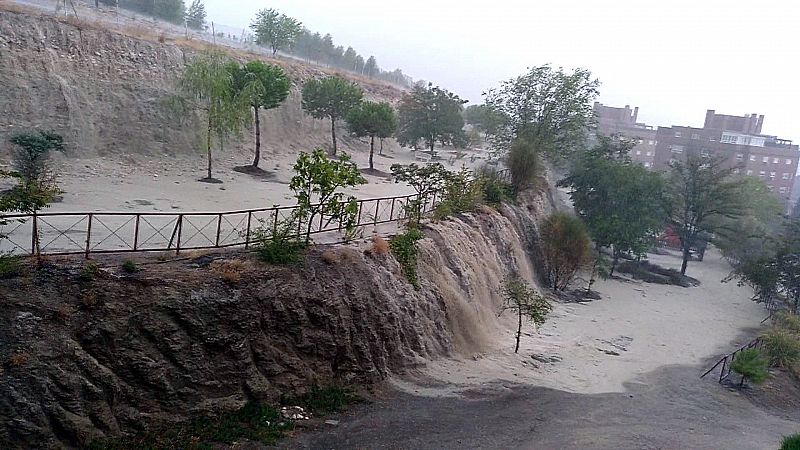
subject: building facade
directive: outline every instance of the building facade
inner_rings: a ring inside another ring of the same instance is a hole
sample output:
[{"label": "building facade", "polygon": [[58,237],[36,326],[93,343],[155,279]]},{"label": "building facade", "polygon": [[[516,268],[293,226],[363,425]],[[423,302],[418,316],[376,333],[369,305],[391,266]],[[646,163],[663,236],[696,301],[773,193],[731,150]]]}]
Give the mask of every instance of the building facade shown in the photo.
[{"label": "building facade", "polygon": [[790,141],[773,136],[761,134],[764,119],[763,115],[750,114],[743,116],[734,116],[718,114],[713,110],[708,110],[703,128],[698,128],[682,126],[658,127],[655,138],[656,142],[655,155],[652,167],[656,170],[667,170],[673,161],[683,161],[690,155],[722,157],[737,175],[760,177],[772,192],[788,205],[791,201],[800,155],[798,147]]},{"label": "building facade", "polygon": [[655,159],[656,137],[656,128],[637,121],[639,108],[631,109],[629,105],[622,107],[611,107],[595,101],[594,106],[594,115],[596,122],[595,133],[609,136],[615,134],[634,140],[636,144],[631,151],[631,158],[649,168],[653,167]]}]

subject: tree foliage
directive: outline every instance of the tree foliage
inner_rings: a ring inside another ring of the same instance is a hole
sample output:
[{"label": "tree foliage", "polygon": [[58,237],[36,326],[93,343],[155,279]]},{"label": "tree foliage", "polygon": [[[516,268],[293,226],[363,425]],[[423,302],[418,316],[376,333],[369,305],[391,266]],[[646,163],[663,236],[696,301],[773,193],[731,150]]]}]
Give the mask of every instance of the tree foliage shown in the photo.
[{"label": "tree foliage", "polygon": [[581,154],[566,177],[559,182],[559,186],[570,188],[570,196],[577,213],[586,224],[592,238],[598,248],[605,247],[611,248],[613,256],[610,271],[611,276],[620,257],[625,254],[643,256],[663,228],[667,217],[667,204],[664,196],[665,182],[659,173],[649,171],[629,158],[629,150],[634,146],[632,142],[613,137],[600,136],[598,146]]},{"label": "tree foliage", "polygon": [[718,227],[718,218],[735,219],[742,215],[741,203],[737,194],[740,190],[741,180],[734,180],[730,177],[732,170],[722,158],[689,155],[685,162],[674,162],[668,177],[670,208],[669,222],[680,239],[683,258],[680,274],[685,275],[692,247],[698,245],[706,236],[714,233]]},{"label": "tree foliage", "polygon": [[347,116],[348,127],[353,134],[359,137],[370,137],[370,145],[369,168],[374,169],[373,161],[375,138],[387,138],[393,135],[397,128],[397,117],[392,107],[388,103],[382,102],[379,103],[367,101],[352,109]]},{"label": "tree foliage", "polygon": [[556,162],[566,160],[584,142],[586,130],[593,115],[593,102],[598,93],[599,82],[593,78],[590,71],[583,69],[576,69],[571,73],[566,73],[562,68],[554,69],[548,65],[531,68],[528,73],[502,83],[499,88],[489,90],[485,95],[485,104],[496,114],[504,119],[492,134],[491,139],[497,148],[505,150],[518,138],[523,137],[536,148],[539,153]]},{"label": "tree foliage", "polygon": [[553,290],[564,291],[580,270],[586,267],[590,261],[590,240],[584,224],[579,218],[565,213],[554,213],[545,221],[540,230],[544,257],[546,282]]},{"label": "tree foliage", "polygon": [[193,0],[190,6],[187,10],[185,16],[186,25],[190,28],[197,30],[201,30],[205,29],[205,25],[207,14],[202,0]]},{"label": "tree foliage", "polygon": [[760,384],[764,382],[769,375],[768,368],[768,363],[761,355],[757,349],[745,349],[738,353],[731,364],[731,370],[737,373],[742,377],[740,385],[744,385],[745,381],[748,380],[755,384]]},{"label": "tree foliage", "polygon": [[244,124],[250,120],[249,107],[250,109],[249,96],[237,95],[234,84],[233,75],[238,69],[238,65],[219,52],[207,52],[196,57],[186,65],[179,79],[178,84],[181,94],[177,99],[181,111],[185,112],[190,109],[200,110],[205,114],[207,123],[206,137],[207,169],[207,179],[212,180],[212,137],[216,135],[222,140],[229,134],[238,132]]},{"label": "tree foliage", "polygon": [[306,223],[305,241],[310,243],[310,236],[313,224],[317,223],[317,218],[322,224],[327,218],[327,225],[336,220],[340,221],[343,227],[349,229],[355,225],[356,216],[358,212],[358,204],[355,197],[343,194],[340,189],[367,183],[361,175],[357,167],[346,154],[340,155],[338,159],[330,159],[322,149],[316,149],[311,154],[301,152],[293,169],[296,175],[290,181],[289,188],[294,192],[297,202],[300,220]]},{"label": "tree foliage", "polygon": [[545,323],[547,315],[552,311],[552,305],[542,294],[538,292],[518,276],[510,276],[503,281],[502,288],[502,293],[504,302],[502,306],[499,315],[506,311],[511,311],[517,314],[518,324],[517,334],[515,335],[516,341],[514,353],[518,353],[522,331],[523,320],[526,319],[534,323],[534,326],[540,326]]},{"label": "tree foliage", "polygon": [[255,19],[251,22],[250,27],[255,34],[257,44],[269,46],[275,55],[279,50],[288,48],[294,43],[301,31],[302,27],[301,23],[295,19],[270,8],[265,8],[258,12]]},{"label": "tree foliage", "polygon": [[426,164],[421,166],[414,163],[408,165],[392,164],[391,169],[395,182],[402,182],[406,183],[414,189],[417,194],[416,198],[409,200],[407,204],[405,213],[411,227],[418,225],[421,219],[423,206],[428,199],[433,193],[442,189],[449,177],[450,173],[441,163]]},{"label": "tree foliage", "polygon": [[306,82],[302,91],[302,108],[308,114],[317,119],[327,118],[331,120],[331,133],[333,153],[335,155],[337,151],[337,146],[335,125],[337,120],[345,118],[350,111],[361,103],[363,95],[362,89],[356,84],[336,76],[330,76],[320,79],[313,79]]},{"label": "tree foliage", "polygon": [[504,115],[485,103],[480,105],[470,105],[465,108],[463,115],[466,123],[472,125],[475,129],[488,135],[494,135],[498,133],[499,129],[503,124],[505,120]]},{"label": "tree foliage", "polygon": [[522,137],[512,143],[505,157],[511,176],[511,181],[514,191],[518,193],[532,186],[543,171],[542,161],[534,145]]},{"label": "tree foliage", "polygon": [[282,69],[278,66],[267,64],[261,61],[253,60],[241,67],[237,66],[233,68],[233,86],[235,94],[249,103],[253,110],[255,122],[255,147],[253,167],[258,167],[261,153],[260,124],[260,109],[268,110],[276,108],[288,98],[290,84],[289,80]]},{"label": "tree foliage", "polygon": [[401,146],[416,148],[419,141],[423,141],[433,157],[435,144],[464,146],[468,140],[463,130],[464,124],[462,113],[462,105],[467,102],[462,100],[456,95],[446,90],[436,87],[429,83],[427,86],[418,85],[413,88],[411,92],[404,96],[398,107],[399,123],[397,138]]},{"label": "tree foliage", "polygon": [[183,0],[118,0],[119,7],[138,12],[162,19],[177,24],[182,24],[184,20],[184,16],[185,6]]}]

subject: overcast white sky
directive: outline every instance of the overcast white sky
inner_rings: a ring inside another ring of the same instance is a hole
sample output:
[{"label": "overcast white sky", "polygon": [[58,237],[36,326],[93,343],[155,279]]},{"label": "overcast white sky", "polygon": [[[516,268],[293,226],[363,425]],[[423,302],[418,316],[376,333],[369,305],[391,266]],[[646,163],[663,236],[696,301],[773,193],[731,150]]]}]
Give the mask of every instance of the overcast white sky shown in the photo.
[{"label": "overcast white sky", "polygon": [[715,109],[719,113],[741,115],[747,113],[766,114],[764,132],[800,141],[800,126],[796,112],[800,105],[799,58],[800,4],[792,0],[662,1],[634,0],[469,1],[447,0],[338,0],[205,0],[210,20],[236,27],[246,26],[259,8],[271,7],[296,18],[313,31],[332,34],[337,45],[352,46],[364,56],[375,55],[382,69],[400,68],[415,79],[431,80],[473,102],[481,103],[481,92],[502,80],[524,73],[527,67],[549,63],[567,68],[582,67],[590,69],[602,83],[599,101],[614,106],[640,106],[640,120],[653,125],[681,125],[702,126],[706,109]]}]

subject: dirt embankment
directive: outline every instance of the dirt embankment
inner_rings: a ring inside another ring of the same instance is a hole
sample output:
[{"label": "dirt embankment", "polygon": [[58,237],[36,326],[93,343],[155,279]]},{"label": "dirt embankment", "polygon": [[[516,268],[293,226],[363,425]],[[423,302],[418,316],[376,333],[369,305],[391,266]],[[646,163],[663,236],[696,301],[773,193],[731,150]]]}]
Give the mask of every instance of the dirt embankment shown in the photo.
[{"label": "dirt embankment", "polygon": [[47,268],[0,284],[0,359],[3,369],[0,380],[0,448],[35,448],[52,444],[74,446],[101,436],[141,430],[155,424],[236,408],[249,399],[269,400],[317,384],[339,381],[368,383],[450,354],[469,355],[489,345],[488,328],[507,326],[496,319],[499,280],[512,269],[534,276],[525,249],[528,245],[525,234],[550,207],[544,196],[530,196],[523,207],[503,207],[501,212],[488,209],[431,225],[420,245],[421,290],[415,291],[404,278],[392,255],[365,255],[366,244],[335,248],[323,259],[321,247],[310,252],[302,265],[288,268],[268,267],[247,258],[231,277],[204,259],[149,265],[135,275],[125,276],[116,267],[93,276],[81,275],[81,268]]},{"label": "dirt embankment", "polygon": [[[8,135],[16,131],[39,128],[56,130],[65,136],[69,155],[84,157],[132,154],[163,155],[189,154],[203,147],[203,128],[196,117],[179,118],[166,107],[165,101],[174,91],[175,79],[185,63],[206,44],[168,39],[160,44],[157,30],[139,30],[133,35],[107,29],[114,24],[61,19],[41,15],[7,11],[0,6],[0,153],[5,150]],[[329,139],[329,125],[306,116],[300,108],[300,88],[305,80],[333,72],[298,61],[271,59],[220,47],[238,60],[259,59],[282,66],[293,82],[290,98],[281,106],[264,114],[262,128],[263,147],[269,151],[291,151],[306,150],[325,144]],[[394,102],[402,96],[402,90],[384,83],[340,73],[359,82],[368,98]],[[244,132],[239,141],[226,143],[226,148],[251,145],[252,133]],[[344,149],[357,142],[342,135]]]}]

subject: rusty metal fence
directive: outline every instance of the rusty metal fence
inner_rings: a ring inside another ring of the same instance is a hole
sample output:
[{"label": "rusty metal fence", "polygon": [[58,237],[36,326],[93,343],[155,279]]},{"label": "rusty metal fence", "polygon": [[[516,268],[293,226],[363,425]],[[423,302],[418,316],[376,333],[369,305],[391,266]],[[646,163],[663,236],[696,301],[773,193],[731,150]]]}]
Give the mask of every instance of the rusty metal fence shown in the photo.
[{"label": "rusty metal fence", "polygon": [[747,349],[756,349],[760,350],[763,349],[764,343],[760,337],[754,339],[747,344],[741,347],[735,351],[722,357],[717,363],[701,375],[701,379],[708,375],[716,369],[721,366],[718,382],[721,383],[728,379],[731,373],[731,364],[739,353]]},{"label": "rusty metal fence", "polygon": [[[33,215],[13,214],[0,216],[7,224],[0,227],[0,253],[24,255],[66,255],[83,254],[87,257],[93,254],[131,252],[196,250],[241,246],[248,247],[253,241],[255,231],[260,228],[270,229],[294,216],[298,206],[275,206],[277,207],[221,212],[199,212],[181,213],[159,212],[44,212]],[[409,195],[357,200],[358,208],[355,225],[356,230],[406,219],[406,205],[417,199],[418,195]],[[310,226],[311,235],[328,234],[336,241],[336,236],[343,237],[344,225],[337,221],[329,222],[319,215]],[[435,193],[421,202],[421,211],[426,214],[434,209],[437,201]],[[307,222],[301,227],[298,221],[297,237],[304,234]]]}]

